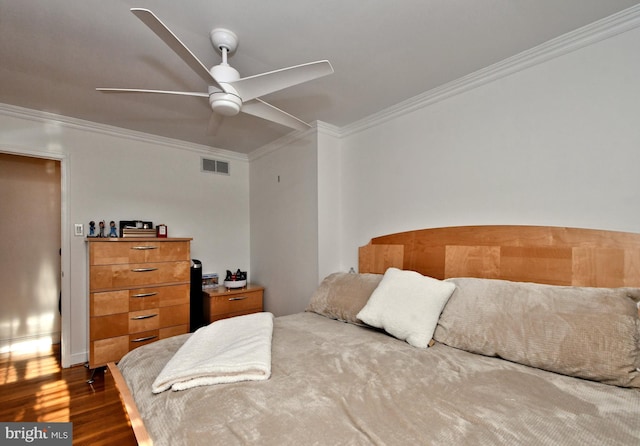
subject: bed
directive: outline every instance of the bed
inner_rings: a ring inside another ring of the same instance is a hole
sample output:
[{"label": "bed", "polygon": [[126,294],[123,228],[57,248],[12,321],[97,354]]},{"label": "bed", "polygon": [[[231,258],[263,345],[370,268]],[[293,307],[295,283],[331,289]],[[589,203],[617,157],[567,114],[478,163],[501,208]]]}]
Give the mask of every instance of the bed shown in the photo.
[{"label": "bed", "polygon": [[116,365],[110,365],[139,443],[161,445],[259,444],[264,445],[404,445],[409,444],[640,445],[640,326],[638,315],[640,291],[640,234],[583,229],[531,226],[476,226],[427,229],[378,237],[359,249],[359,273],[333,273],[323,280],[303,313],[274,318],[271,345],[270,379],[194,387],[188,390],[152,393],[153,382],[192,335],[177,336],[133,350]]}]

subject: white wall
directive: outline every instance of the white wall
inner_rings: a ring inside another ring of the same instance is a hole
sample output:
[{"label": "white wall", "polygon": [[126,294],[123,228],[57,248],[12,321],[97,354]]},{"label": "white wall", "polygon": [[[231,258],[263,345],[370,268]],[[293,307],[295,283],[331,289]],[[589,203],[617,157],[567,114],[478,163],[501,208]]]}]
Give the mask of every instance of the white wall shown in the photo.
[{"label": "white wall", "polygon": [[251,271],[250,280],[266,286],[264,303],[265,311],[273,312],[277,316],[303,311],[317,285],[318,259],[318,236],[317,139],[315,131],[311,130],[297,138],[278,142],[273,146],[256,151],[252,156],[250,167],[251,225]]},{"label": "white wall", "polygon": [[[375,236],[412,229],[456,225],[489,224],[535,224],[640,231],[636,166],[640,164],[640,126],[636,123],[640,112],[640,57],[640,34],[637,17],[622,18],[620,22],[599,24],[554,41],[447,86],[338,130],[319,122],[316,130],[317,148],[305,140],[291,141],[261,149],[251,155],[252,276],[267,286],[266,309],[282,315],[303,309],[317,282],[331,272],[357,267],[357,249]],[[295,193],[274,183],[280,172],[295,176]],[[313,156],[318,157],[314,173]]]},{"label": "white wall", "polygon": [[317,173],[318,231],[318,282],[331,273],[338,271],[348,271],[350,266],[357,268],[357,264],[345,266],[342,261],[340,248],[342,244],[341,226],[342,218],[342,183],[341,142],[335,130],[324,123],[317,123],[318,127]]},{"label": "white wall", "polygon": [[523,224],[569,226],[640,232],[640,189],[638,185],[638,167],[640,163],[640,28],[627,32],[548,61],[353,134],[343,139],[342,192],[343,240],[342,265],[349,265],[357,261],[357,248],[376,236],[412,229],[453,225],[488,224]]},{"label": "white wall", "polygon": [[[0,110],[0,151],[61,158],[63,168],[63,202],[67,215],[63,216],[63,255],[68,255],[68,270],[64,271],[68,290],[63,279],[63,304],[67,309],[70,320],[69,342],[65,345],[70,364],[85,362],[87,352],[87,307],[86,252],[84,237],[73,237],[73,223],[83,223],[87,230],[88,221],[140,219],[167,224],[170,237],[193,237],[191,256],[203,262],[203,271],[223,273],[228,267],[249,267],[249,212],[248,159],[224,151],[207,151],[199,147],[128,132],[82,124],[65,118],[47,117],[4,105]],[[230,161],[231,176],[203,173],[199,170],[201,156]],[[63,365],[65,360],[65,347],[63,343]]]}]

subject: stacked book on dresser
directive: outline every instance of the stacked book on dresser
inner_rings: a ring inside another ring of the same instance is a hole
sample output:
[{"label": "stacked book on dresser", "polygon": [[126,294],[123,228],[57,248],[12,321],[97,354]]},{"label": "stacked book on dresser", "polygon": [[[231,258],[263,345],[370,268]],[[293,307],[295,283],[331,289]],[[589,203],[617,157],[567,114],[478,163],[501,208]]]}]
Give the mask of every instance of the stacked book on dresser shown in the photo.
[{"label": "stacked book on dresser", "polygon": [[120,236],[123,238],[130,238],[134,237],[141,238],[154,238],[157,236],[156,231],[153,227],[152,222],[148,221],[120,221]]},{"label": "stacked book on dresser", "polygon": [[152,228],[122,228],[122,238],[133,237],[139,237],[137,238],[143,237],[156,238],[156,230]]}]

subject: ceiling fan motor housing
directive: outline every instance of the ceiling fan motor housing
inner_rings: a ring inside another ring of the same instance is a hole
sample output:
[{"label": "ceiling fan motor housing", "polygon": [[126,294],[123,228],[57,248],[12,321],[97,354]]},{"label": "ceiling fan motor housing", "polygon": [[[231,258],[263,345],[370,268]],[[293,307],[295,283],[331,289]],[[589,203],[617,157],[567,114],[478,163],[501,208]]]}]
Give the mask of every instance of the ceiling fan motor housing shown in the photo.
[{"label": "ceiling fan motor housing", "polygon": [[240,78],[239,72],[227,64],[223,63],[215,66],[210,69],[211,74],[225,91],[221,91],[214,87],[209,87],[209,99],[210,105],[213,111],[226,116],[233,116],[238,114],[242,106],[242,100],[235,90],[228,82],[232,82]]}]

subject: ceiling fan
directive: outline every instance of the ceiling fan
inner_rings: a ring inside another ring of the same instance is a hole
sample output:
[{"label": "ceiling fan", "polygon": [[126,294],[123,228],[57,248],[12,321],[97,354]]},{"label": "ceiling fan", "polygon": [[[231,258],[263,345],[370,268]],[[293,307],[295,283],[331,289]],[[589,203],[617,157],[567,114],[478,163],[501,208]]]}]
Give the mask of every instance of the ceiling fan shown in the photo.
[{"label": "ceiling fan", "polygon": [[158,36],[202,78],[207,82],[209,92],[191,92],[141,89],[105,88],[95,88],[99,91],[115,93],[147,93],[207,97],[213,111],[209,125],[209,131],[215,134],[224,117],[236,115],[241,112],[269,120],[294,129],[305,130],[311,126],[307,123],[259,98],[262,96],[333,73],[334,71],[329,61],[323,60],[290,67],[242,78],[236,70],[227,63],[227,56],[237,48],[238,38],[232,31],[221,28],[212,29],[210,38],[215,48],[221,52],[222,62],[208,70],[202,63],[159,18],[149,10],[140,8],[132,8],[131,11]]}]

